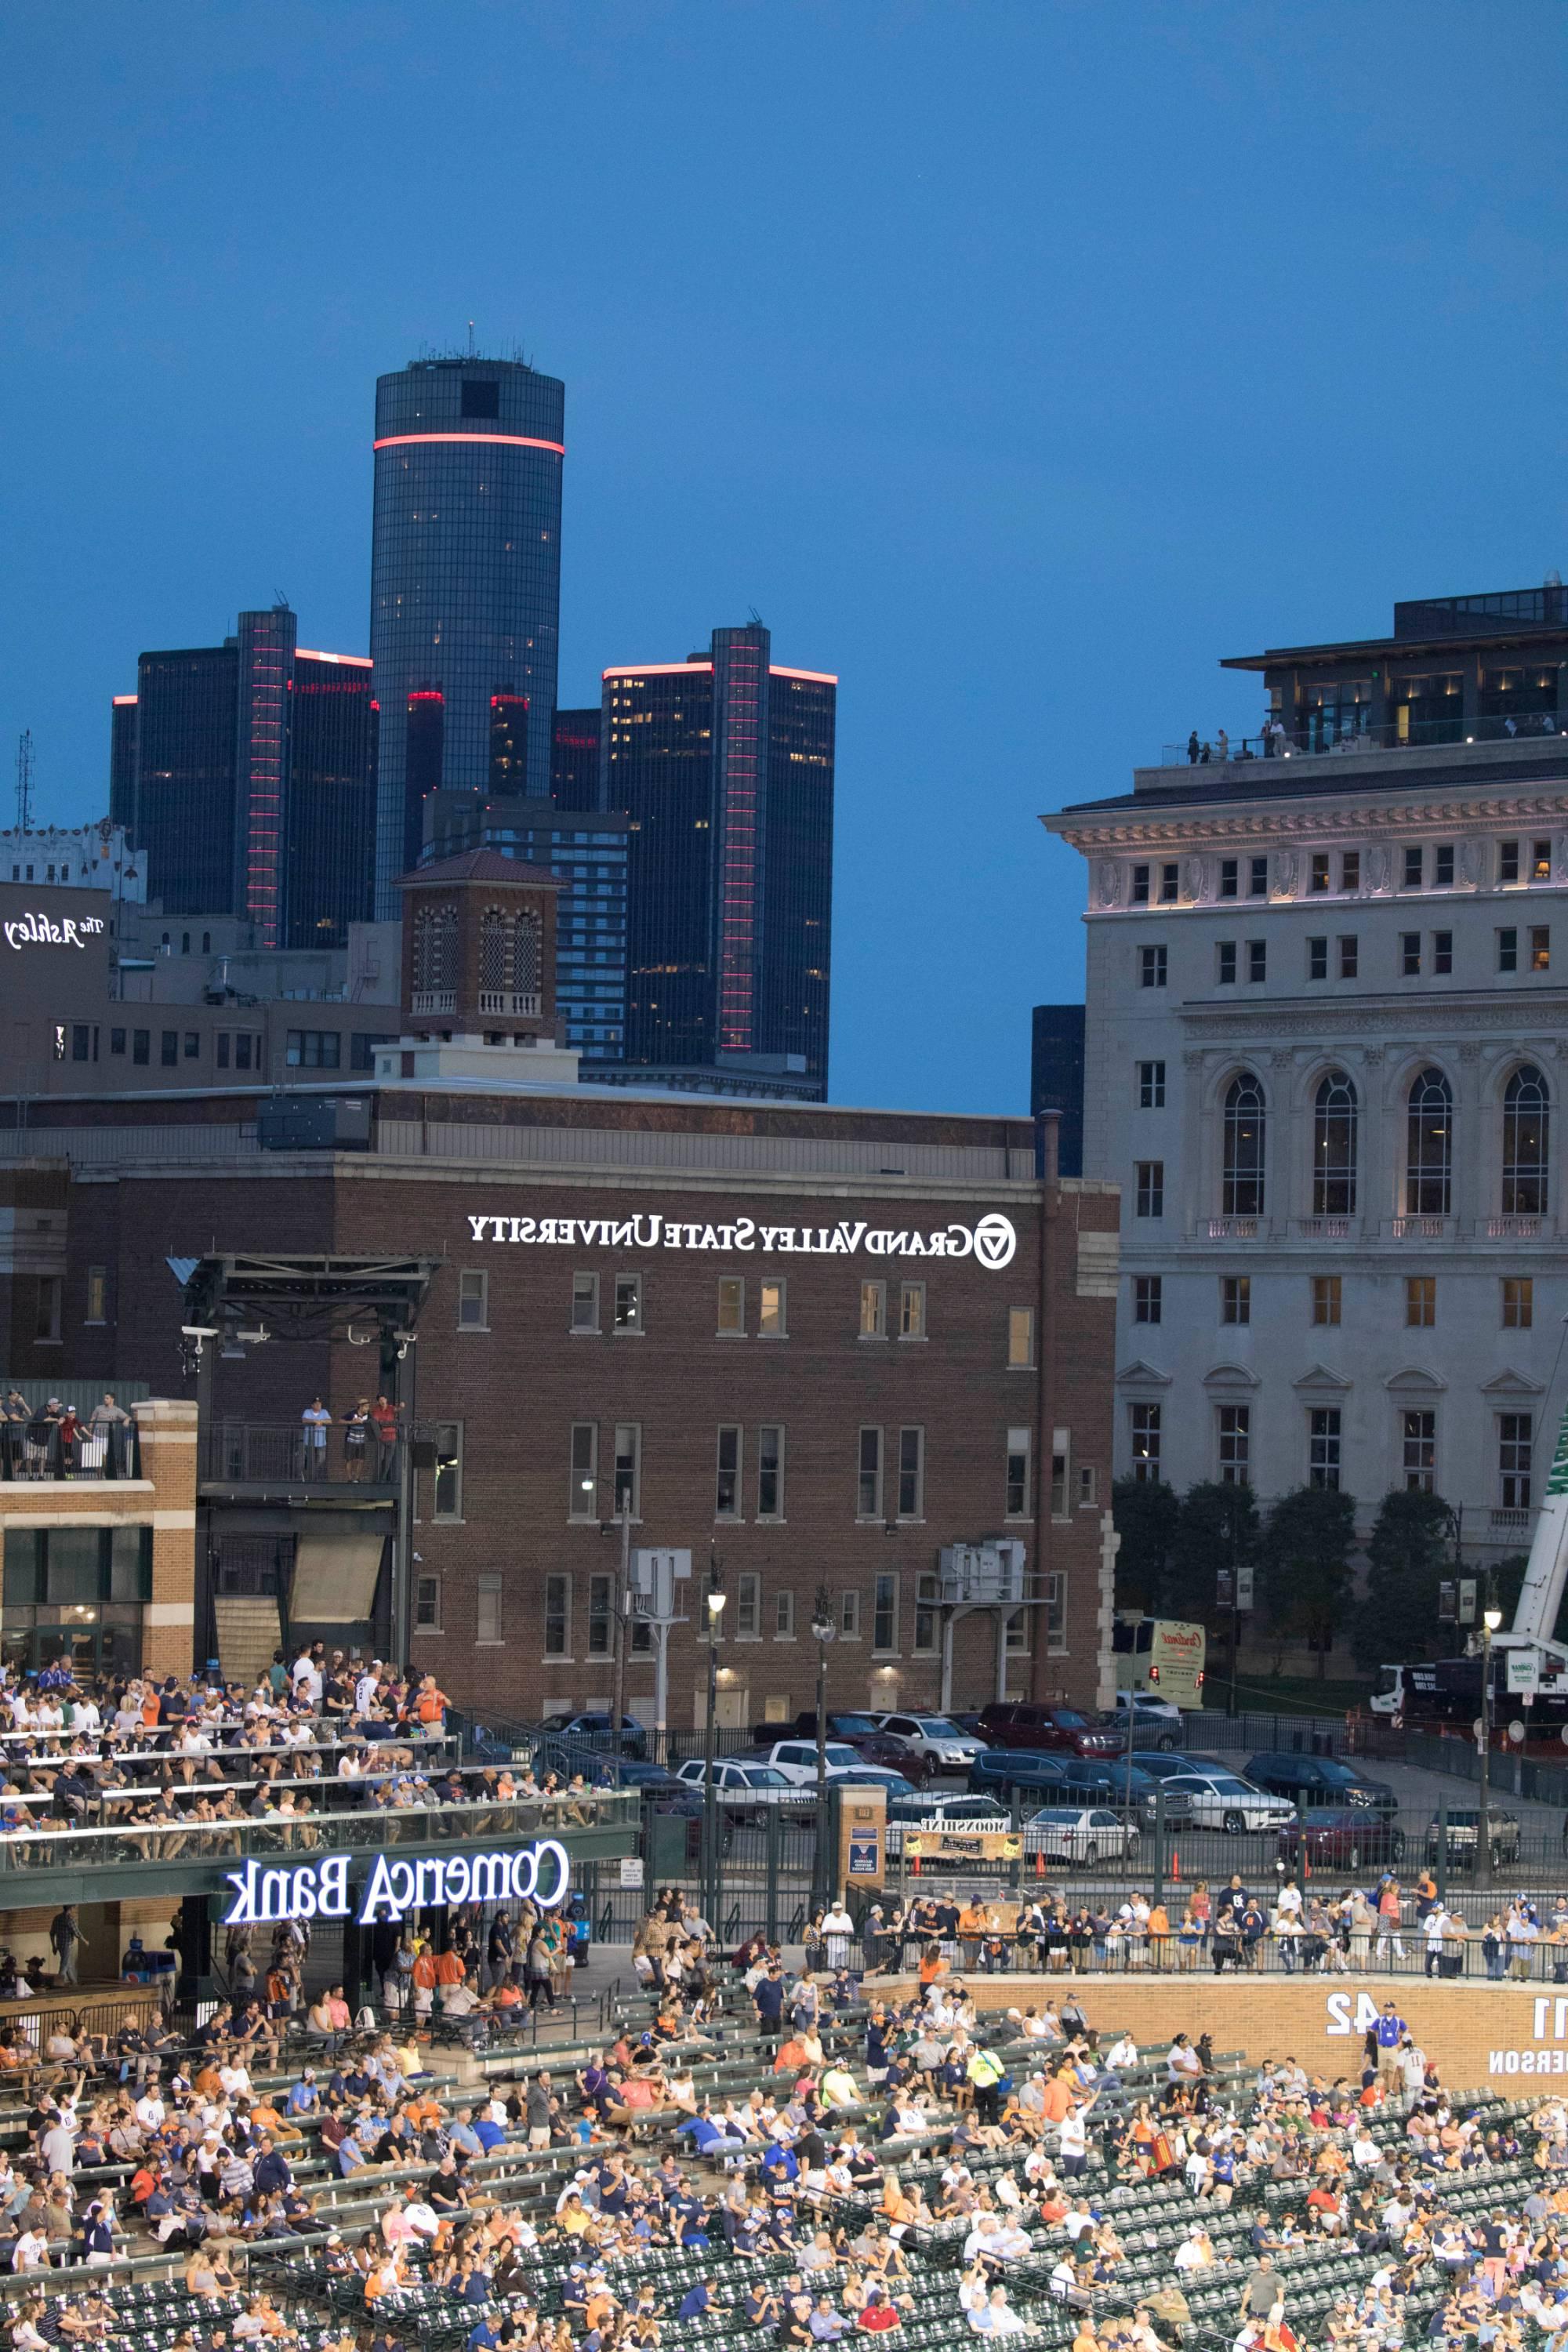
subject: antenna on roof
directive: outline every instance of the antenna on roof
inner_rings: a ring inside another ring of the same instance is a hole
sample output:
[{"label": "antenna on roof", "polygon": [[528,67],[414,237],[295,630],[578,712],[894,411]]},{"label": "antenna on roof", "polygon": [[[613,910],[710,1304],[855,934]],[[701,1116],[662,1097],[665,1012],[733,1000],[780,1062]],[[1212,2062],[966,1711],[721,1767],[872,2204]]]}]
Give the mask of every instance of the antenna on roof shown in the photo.
[{"label": "antenna on roof", "polygon": [[475,356],[475,342],[474,336],[475,321],[471,320],[468,321],[468,356]]},{"label": "antenna on roof", "polygon": [[290,601],[287,593],[280,588],[275,586],[273,610],[278,611],[287,611],[290,609]]},{"label": "antenna on roof", "polygon": [[30,730],[25,730],[18,739],[16,764],[16,830],[22,834],[31,830],[34,761],[33,740]]},{"label": "antenna on roof", "polygon": [[755,626],[765,626],[762,615],[755,606],[752,605],[748,608],[750,620]]}]

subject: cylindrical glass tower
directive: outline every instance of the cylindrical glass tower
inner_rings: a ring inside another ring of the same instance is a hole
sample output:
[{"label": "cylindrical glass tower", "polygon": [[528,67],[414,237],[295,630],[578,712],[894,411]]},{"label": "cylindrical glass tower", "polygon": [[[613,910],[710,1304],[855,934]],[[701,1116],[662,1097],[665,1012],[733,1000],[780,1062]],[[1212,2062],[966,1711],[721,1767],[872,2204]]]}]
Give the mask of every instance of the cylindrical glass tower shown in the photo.
[{"label": "cylindrical glass tower", "polygon": [[485,791],[549,796],[557,673],[564,384],[521,362],[469,357],[420,361],[377,380],[370,640],[379,719],[375,914],[382,920],[399,915],[395,877],[418,861],[424,797],[434,789]]}]

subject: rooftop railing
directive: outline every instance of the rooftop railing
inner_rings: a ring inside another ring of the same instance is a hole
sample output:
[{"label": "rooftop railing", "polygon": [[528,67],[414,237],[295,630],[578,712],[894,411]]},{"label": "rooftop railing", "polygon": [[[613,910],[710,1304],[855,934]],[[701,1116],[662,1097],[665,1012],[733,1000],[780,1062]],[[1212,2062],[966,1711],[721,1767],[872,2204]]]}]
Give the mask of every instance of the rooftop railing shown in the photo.
[{"label": "rooftop railing", "polygon": [[1531,712],[1464,719],[1458,716],[1363,725],[1326,711],[1306,723],[1251,736],[1229,737],[1217,729],[1212,736],[1162,745],[1162,766],[1232,766],[1302,757],[1357,756],[1384,751],[1412,751],[1472,743],[1534,742],[1568,737],[1564,713]]},{"label": "rooftop railing", "polygon": [[95,1481],[141,1478],[142,1473],[138,1434],[134,1423],[69,1423],[45,1411],[26,1419],[0,1421],[0,1481]]}]

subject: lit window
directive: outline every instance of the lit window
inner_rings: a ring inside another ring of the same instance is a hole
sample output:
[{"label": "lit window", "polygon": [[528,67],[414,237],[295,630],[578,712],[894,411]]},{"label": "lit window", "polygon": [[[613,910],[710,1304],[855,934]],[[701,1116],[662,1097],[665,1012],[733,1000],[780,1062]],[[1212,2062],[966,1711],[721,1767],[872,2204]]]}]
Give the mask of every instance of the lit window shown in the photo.
[{"label": "lit window", "polygon": [[720,1336],[743,1336],[745,1330],[744,1300],[745,1285],[742,1277],[727,1276],[720,1278],[718,1285],[717,1330]]},{"label": "lit window", "polygon": [[906,1339],[922,1339],[926,1338],[926,1285],[922,1283],[905,1283],[900,1286],[900,1337]]},{"label": "lit window", "polygon": [[1342,1277],[1337,1275],[1316,1275],[1311,1277],[1311,1321],[1314,1326],[1339,1326],[1342,1319]]},{"label": "lit window", "polygon": [[865,1280],[860,1285],[858,1333],[862,1339],[880,1339],[886,1337],[886,1284],[879,1280]]},{"label": "lit window", "polygon": [[1533,1278],[1527,1276],[1501,1277],[1501,1321],[1503,1328],[1526,1329],[1532,1328],[1533,1315]]},{"label": "lit window", "polygon": [[783,1279],[763,1280],[759,1286],[759,1311],[758,1332],[761,1337],[783,1338],[785,1334],[785,1283]]},{"label": "lit window", "polygon": [[1436,1277],[1430,1275],[1405,1277],[1405,1323],[1408,1328],[1430,1328],[1436,1326]]},{"label": "lit window", "polygon": [[1033,1366],[1035,1359],[1035,1317],[1032,1307],[1009,1307],[1007,1325],[1007,1363],[1009,1368],[1028,1368]]}]

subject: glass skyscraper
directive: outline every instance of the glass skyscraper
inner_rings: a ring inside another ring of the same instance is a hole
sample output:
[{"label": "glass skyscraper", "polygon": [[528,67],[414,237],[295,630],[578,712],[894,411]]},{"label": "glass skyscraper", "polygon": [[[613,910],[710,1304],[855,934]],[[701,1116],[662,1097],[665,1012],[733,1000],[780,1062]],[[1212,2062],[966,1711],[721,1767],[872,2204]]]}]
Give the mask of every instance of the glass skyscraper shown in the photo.
[{"label": "glass skyscraper", "polygon": [[418,863],[423,837],[422,802],[435,789],[550,798],[557,675],[564,384],[520,362],[468,357],[420,360],[376,383],[371,645],[379,715],[379,777],[375,849],[375,911],[380,919],[397,918],[396,876]]},{"label": "glass skyscraper", "polygon": [[773,665],[765,626],[715,629],[709,652],[680,663],[618,667],[604,672],[599,805],[627,811],[630,820],[626,1066],[649,1072],[706,1069],[737,1078],[776,1076],[803,1092],[824,1097],[827,1081],[836,692],[835,677]]}]

